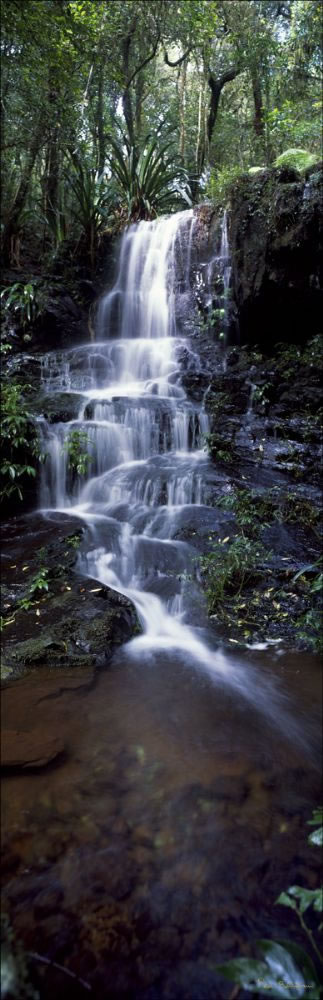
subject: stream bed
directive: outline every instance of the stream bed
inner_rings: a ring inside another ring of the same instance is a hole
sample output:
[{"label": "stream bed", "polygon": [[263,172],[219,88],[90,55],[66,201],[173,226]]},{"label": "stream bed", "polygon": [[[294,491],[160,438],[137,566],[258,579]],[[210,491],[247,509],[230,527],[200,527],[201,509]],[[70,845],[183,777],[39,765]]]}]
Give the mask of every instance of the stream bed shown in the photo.
[{"label": "stream bed", "polygon": [[[237,536],[233,514],[216,506],[215,493],[227,499],[232,488],[226,468],[211,461],[204,446],[210,423],[204,397],[186,393],[184,376],[198,364],[180,319],[179,300],[190,303],[190,259],[194,221],[191,211],[129,228],[122,240],[117,278],[112,290],[101,298],[96,341],[42,357],[42,385],[45,401],[38,425],[46,458],[42,466],[38,512],[12,528],[5,554],[6,609],[16,600],[12,621],[7,621],[6,680],[2,701],[8,758],[3,780],[3,904],[14,933],[26,952],[28,976],[41,997],[75,999],[90,993],[99,1000],[228,1000],[228,985],[215,968],[221,960],[250,953],[257,937],[302,939],[290,911],[274,906],[279,893],[293,883],[315,888],[320,860],[307,841],[307,822],[320,796],[319,736],[320,668],[318,657],[306,652],[288,653],[275,637],[235,652],[210,623],[199,568],[200,556],[214,540],[224,545]],[[21,605],[21,577],[38,551],[48,572],[53,601],[41,595],[26,612]],[[230,279],[227,242],[222,238],[219,263],[225,289]],[[80,476],[71,473],[71,440],[83,463]],[[69,413],[53,419],[53,404],[65,399]],[[248,467],[252,481],[266,482],[267,471]],[[62,545],[65,563],[50,542],[53,535]],[[21,623],[19,639],[14,631],[16,612]],[[20,664],[30,668],[19,678]],[[98,653],[89,664],[96,640]],[[81,450],[85,437],[89,454]]]},{"label": "stream bed", "polygon": [[[60,963],[90,985],[95,997],[168,998],[228,997],[227,986],[215,970],[215,963],[238,954],[246,954],[257,937],[298,937],[298,931],[288,911],[274,906],[275,898],[290,884],[316,885],[320,858],[307,843],[306,822],[320,794],[320,774],[315,762],[319,729],[316,707],[319,699],[319,665],[315,657],[301,655],[273,657],[255,653],[249,656],[248,671],[260,671],[265,680],[274,671],[286,693],[291,691],[299,722],[299,741],[270,723],[238,695],[184,663],[183,657],[157,654],[149,664],[128,659],[126,648],[115,656],[109,670],[92,679],[61,671],[40,670],[6,689],[3,707],[6,723],[28,729],[36,715],[47,736],[59,733],[65,744],[65,758],[50,770],[8,775],[3,780],[3,903],[26,950]],[[55,968],[33,960],[33,972],[45,998],[83,996],[87,989]]]}]

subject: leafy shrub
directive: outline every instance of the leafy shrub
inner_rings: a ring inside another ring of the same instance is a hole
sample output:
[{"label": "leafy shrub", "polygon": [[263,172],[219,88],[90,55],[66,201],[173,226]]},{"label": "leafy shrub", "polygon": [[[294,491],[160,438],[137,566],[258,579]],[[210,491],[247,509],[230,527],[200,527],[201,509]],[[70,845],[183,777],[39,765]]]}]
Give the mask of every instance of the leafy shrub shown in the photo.
[{"label": "leafy shrub", "polygon": [[83,165],[79,157],[73,152],[72,157],[72,172],[68,177],[68,182],[73,192],[75,201],[73,208],[74,217],[81,231],[81,237],[87,245],[91,262],[93,263],[100,236],[113,220],[113,212],[115,193],[105,177],[92,168]]},{"label": "leafy shrub", "polygon": [[112,142],[113,153],[110,159],[110,166],[113,178],[117,185],[118,192],[127,220],[133,222],[153,219],[159,214],[170,212],[176,208],[177,210],[185,204],[190,207],[191,203],[187,174],[175,155],[171,144],[158,145],[158,140],[146,141],[140,154],[125,138],[125,149],[116,142]]},{"label": "leafy shrub", "polygon": [[233,183],[246,173],[245,169],[239,166],[229,166],[216,171],[212,168],[206,189],[206,196],[213,200],[217,203],[222,204],[228,200],[230,189]]},{"label": "leafy shrub", "polygon": [[[309,1000],[318,1000],[321,995],[320,981],[311,957],[300,947],[289,941],[276,942],[269,940],[260,940],[255,942],[260,958],[238,958],[217,966],[217,970],[229,981],[237,983],[241,987],[259,995],[270,993],[271,998],[309,998]],[[304,919],[305,912],[312,906],[315,913],[322,913],[322,889],[307,889],[298,885],[290,887],[277,898],[276,903],[292,908],[298,918],[302,928],[319,963],[323,965],[323,957],[317,945],[312,931]],[[322,846],[323,842],[322,830],[323,811],[321,807],[313,812],[313,818],[309,821],[309,825],[320,826],[309,835],[308,840],[312,846]],[[318,929],[322,929],[322,923]]]},{"label": "leafy shrub", "polygon": [[42,294],[33,281],[25,284],[17,282],[1,291],[1,298],[3,301],[5,311],[17,316],[20,325],[24,328],[28,324],[32,324],[42,312],[44,303]]},{"label": "leafy shrub", "polygon": [[86,475],[88,470],[88,466],[91,460],[91,456],[86,449],[88,444],[88,437],[86,431],[74,430],[69,433],[69,434],[63,446],[63,450],[67,453],[69,469],[78,475]]},{"label": "leafy shrub", "polygon": [[209,613],[212,614],[227,596],[239,595],[248,582],[262,572],[260,566],[265,555],[265,551],[261,544],[243,536],[236,536],[231,544],[227,544],[228,540],[214,544],[212,551],[201,559],[201,568],[206,584],[206,592]]},{"label": "leafy shrub", "polygon": [[38,435],[30,414],[25,409],[21,389],[13,384],[3,387],[2,394],[1,449],[3,457],[0,470],[2,478],[2,485],[0,489],[1,499],[9,498],[15,493],[21,501],[23,496],[21,481],[25,476],[36,477],[36,467],[28,462],[29,457],[34,458],[40,458]]},{"label": "leafy shrub", "polygon": [[291,148],[278,156],[274,163],[274,167],[293,167],[297,170],[302,171],[313,165],[317,162],[317,156],[303,149],[295,148]]},{"label": "leafy shrub", "polygon": [[233,512],[238,525],[241,530],[249,535],[257,536],[261,528],[266,524],[271,523],[276,513],[275,501],[274,496],[269,492],[266,497],[252,490],[244,489],[239,488],[234,492],[220,498],[217,505]]}]

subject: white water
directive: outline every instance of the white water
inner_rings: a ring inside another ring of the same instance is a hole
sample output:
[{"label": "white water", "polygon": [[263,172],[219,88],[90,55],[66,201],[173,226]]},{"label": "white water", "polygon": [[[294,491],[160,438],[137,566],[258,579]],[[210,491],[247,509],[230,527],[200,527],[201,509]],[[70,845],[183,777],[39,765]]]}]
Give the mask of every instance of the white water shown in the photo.
[{"label": "white water", "polygon": [[[186,339],[176,336],[175,284],[176,254],[180,254],[185,284],[189,283],[189,260],[194,220],[192,211],[148,223],[141,223],[130,228],[122,238],[118,276],[113,290],[103,296],[99,306],[97,343],[47,357],[43,372],[46,390],[76,392],[82,397],[77,418],[67,423],[42,424],[48,457],[43,470],[41,490],[41,507],[68,511],[81,517],[88,525],[92,543],[80,562],[83,571],[129,596],[136,606],[144,634],[130,645],[132,652],[150,648],[181,649],[185,654],[202,661],[214,656],[184,621],[183,578],[196,554],[186,542],[173,539],[180,526],[182,509],[203,503],[203,470],[208,462],[203,446],[209,422],[203,408],[188,401],[181,384],[178,356],[187,346]],[[63,441],[72,431],[87,432],[87,450],[91,457],[88,476],[73,481]]]},{"label": "white water", "polygon": [[[42,376],[47,392],[79,393],[77,418],[68,423],[49,425],[43,420],[44,450],[49,454],[42,471],[41,508],[65,511],[80,517],[88,529],[88,548],[80,558],[79,569],[129,597],[135,605],[144,631],[126,646],[130,654],[141,659],[162,650],[198,665],[235,688],[277,723],[286,725],[286,714],[275,689],[263,680],[260,688],[258,674],[212,648],[212,642],[200,628],[193,628],[187,620],[189,609],[186,600],[187,574],[196,574],[196,549],[176,537],[190,510],[205,503],[205,483],[209,462],[203,445],[209,422],[202,406],[189,402],[181,384],[180,354],[190,345],[176,330],[176,254],[180,255],[185,287],[180,292],[189,292],[189,259],[194,215],[190,211],[131,227],[122,238],[118,278],[114,287],[99,303],[97,342],[46,357]],[[87,476],[72,479],[63,442],[71,431],[86,431],[91,461]],[[227,283],[230,278],[226,223],[224,219],[221,253]]]}]

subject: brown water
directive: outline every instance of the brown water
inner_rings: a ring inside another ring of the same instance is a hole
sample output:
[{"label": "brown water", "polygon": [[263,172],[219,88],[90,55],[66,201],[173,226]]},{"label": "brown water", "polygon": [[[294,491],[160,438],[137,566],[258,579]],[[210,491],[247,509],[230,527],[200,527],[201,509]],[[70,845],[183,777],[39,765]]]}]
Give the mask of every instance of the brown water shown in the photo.
[{"label": "brown water", "polygon": [[[279,656],[249,652],[249,674],[261,669],[263,679],[274,674],[288,696],[283,732],[236,693],[170,655],[140,663],[127,658],[126,646],[107,671],[92,677],[43,669],[6,689],[2,698],[6,727],[61,736],[66,754],[45,770],[3,777],[3,905],[26,949],[58,963],[84,980],[97,998],[132,998],[136,1000],[226,1000],[231,991],[214,969],[218,961],[247,952],[257,936],[298,938],[292,913],[272,904],[281,890],[293,883],[317,885],[318,853],[308,846],[306,822],[320,795],[320,773],[317,749],[320,664],[310,655]],[[42,998],[90,996],[80,982],[34,957],[30,966]]]}]

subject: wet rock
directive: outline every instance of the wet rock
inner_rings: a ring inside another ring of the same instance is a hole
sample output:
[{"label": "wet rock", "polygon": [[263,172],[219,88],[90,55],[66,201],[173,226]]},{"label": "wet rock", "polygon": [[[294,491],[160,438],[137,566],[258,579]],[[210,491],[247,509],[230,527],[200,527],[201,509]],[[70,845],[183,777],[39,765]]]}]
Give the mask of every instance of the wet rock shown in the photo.
[{"label": "wet rock", "polygon": [[65,422],[77,419],[81,404],[84,398],[81,394],[64,392],[48,395],[43,394],[39,396],[33,406],[34,412],[45,417],[49,423],[61,422]]},{"label": "wet rock", "polygon": [[64,750],[64,744],[58,736],[45,735],[41,732],[35,730],[32,732],[21,732],[13,730],[3,730],[1,740],[1,765],[3,769],[11,768],[18,770],[32,768],[40,768],[46,766],[60,756]]},{"label": "wet rock", "polygon": [[37,896],[34,902],[34,915],[36,919],[42,919],[56,913],[60,909],[63,898],[63,891],[62,887],[57,885],[52,887],[46,888]]},{"label": "wet rock", "polygon": [[188,396],[195,401],[200,402],[203,398],[205,392],[209,384],[209,376],[203,373],[196,374],[188,372],[188,373],[182,376],[182,383]]},{"label": "wet rock", "polygon": [[319,331],[322,308],[322,293],[320,267],[322,244],[322,229],[320,223],[322,174],[318,165],[311,187],[305,192],[307,181],[298,175],[273,170],[254,177],[244,177],[232,188],[230,236],[232,258],[234,295],[238,310],[240,331],[242,342],[262,344],[266,350],[274,339],[304,343],[308,335],[308,316],[311,315],[312,333]]},{"label": "wet rock", "polygon": [[[36,666],[47,666],[70,668],[104,666],[108,663],[115,648],[129,639],[139,627],[134,607],[127,598],[94,580],[77,575],[74,568],[82,533],[79,520],[55,514],[48,519],[36,514],[26,519],[17,519],[8,526],[3,554],[3,575],[10,594],[11,624],[7,627],[3,653],[5,674],[9,680]],[[48,591],[35,596],[35,602],[29,590],[40,566],[46,566],[48,574]],[[21,574],[21,537],[24,543],[25,576]],[[20,609],[19,601],[31,596],[31,607]],[[40,562],[39,549],[42,553]]]},{"label": "wet rock", "polygon": [[38,348],[43,349],[66,347],[82,341],[88,339],[89,335],[88,319],[86,311],[72,296],[67,288],[59,281],[47,287],[45,304],[42,313],[33,329],[33,342]]}]

